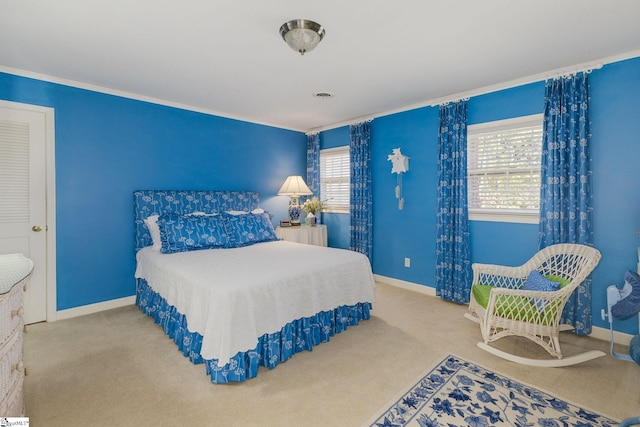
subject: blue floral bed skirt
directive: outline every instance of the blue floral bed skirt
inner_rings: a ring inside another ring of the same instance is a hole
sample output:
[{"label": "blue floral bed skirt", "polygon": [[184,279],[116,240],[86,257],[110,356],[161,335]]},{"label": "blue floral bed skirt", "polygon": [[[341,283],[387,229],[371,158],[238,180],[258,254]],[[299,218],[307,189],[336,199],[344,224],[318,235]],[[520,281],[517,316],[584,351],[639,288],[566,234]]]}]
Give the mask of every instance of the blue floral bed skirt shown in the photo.
[{"label": "blue floral bed skirt", "polygon": [[259,365],[271,369],[292,357],[295,353],[312,349],[314,345],[329,341],[330,337],[347,329],[347,327],[357,325],[359,321],[369,319],[371,303],[360,303],[349,306],[342,306],[332,310],[320,312],[313,316],[292,321],[284,326],[279,332],[261,335],[258,340],[258,345],[253,349],[243,352],[238,352],[225,366],[219,367],[216,359],[203,359],[200,353],[203,338],[199,333],[188,331],[186,318],[150,287],[144,279],[137,279],[136,305],[146,314],[154,318],[155,322],[162,326],[163,330],[177,345],[180,351],[194,364],[205,363],[207,373],[211,378],[211,382],[216,383],[241,382],[257,376]]}]

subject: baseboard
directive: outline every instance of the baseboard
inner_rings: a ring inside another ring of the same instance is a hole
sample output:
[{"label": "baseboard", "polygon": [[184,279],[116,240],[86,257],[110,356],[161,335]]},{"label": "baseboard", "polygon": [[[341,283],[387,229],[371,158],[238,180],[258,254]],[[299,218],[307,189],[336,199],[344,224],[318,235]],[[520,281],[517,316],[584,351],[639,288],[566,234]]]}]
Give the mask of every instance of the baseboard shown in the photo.
[{"label": "baseboard", "polygon": [[[436,289],[431,287],[384,276],[374,274],[374,279],[378,282],[401,288],[407,290],[412,291],[430,296],[436,297]],[[595,326],[592,327],[592,333],[588,336],[605,341],[610,341],[610,333],[609,329]],[[614,343],[626,346],[628,346],[630,341],[633,337],[633,335],[625,333],[614,331]]]},{"label": "baseboard", "polygon": [[374,274],[375,281],[408,290],[427,295],[436,297],[436,289],[425,285],[422,285],[393,278]]},{"label": "baseboard", "polygon": [[[592,327],[592,333],[588,336],[609,342],[611,337],[609,329],[595,326]],[[628,346],[634,335],[630,334],[614,331],[614,343],[626,346]]]},{"label": "baseboard", "polygon": [[131,296],[98,303],[91,304],[69,309],[57,311],[55,320],[62,320],[99,312],[112,309],[135,304],[136,296]]}]

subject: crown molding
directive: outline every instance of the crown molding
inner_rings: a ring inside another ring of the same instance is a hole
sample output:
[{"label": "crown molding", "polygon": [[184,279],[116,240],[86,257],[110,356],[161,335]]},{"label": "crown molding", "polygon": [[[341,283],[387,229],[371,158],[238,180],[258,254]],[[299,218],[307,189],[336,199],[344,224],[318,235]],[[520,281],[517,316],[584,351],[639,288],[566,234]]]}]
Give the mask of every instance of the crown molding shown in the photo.
[{"label": "crown molding", "polygon": [[640,56],[640,49],[604,58],[598,61],[593,61],[553,70],[505,82],[418,103],[405,106],[400,108],[354,118],[329,125],[308,129],[299,129],[280,126],[264,122],[259,122],[217,111],[174,102],[129,92],[112,89],[100,86],[52,76],[44,74],[0,65],[0,72],[39,80],[87,90],[136,100],[215,116],[260,125],[310,134],[317,133],[365,121],[370,121],[376,118],[430,106],[434,106],[452,101],[481,95],[524,85],[572,73],[600,68],[604,65],[622,61]]},{"label": "crown molding", "polygon": [[432,107],[445,103],[473,97],[516,87],[520,86],[582,71],[587,71],[601,68],[604,65],[638,57],[640,57],[640,50],[635,50],[621,54],[600,59],[600,60],[583,63],[557,69],[501,83],[480,88],[473,90],[454,94],[444,97],[433,99],[423,102],[410,105],[396,109],[378,113],[359,118],[350,119],[350,120],[307,130],[307,132],[317,133],[341,127],[357,122],[404,112],[429,106]]},{"label": "crown molding", "polygon": [[76,88],[120,97],[175,108],[234,120],[292,131],[304,132],[304,129],[290,128],[276,125],[269,123],[250,120],[246,118],[232,115],[218,111],[202,108],[161,99],[130,92],[122,91],[101,86],[53,76],[49,75],[0,65],[0,73],[5,73],[27,78],[29,78]]}]

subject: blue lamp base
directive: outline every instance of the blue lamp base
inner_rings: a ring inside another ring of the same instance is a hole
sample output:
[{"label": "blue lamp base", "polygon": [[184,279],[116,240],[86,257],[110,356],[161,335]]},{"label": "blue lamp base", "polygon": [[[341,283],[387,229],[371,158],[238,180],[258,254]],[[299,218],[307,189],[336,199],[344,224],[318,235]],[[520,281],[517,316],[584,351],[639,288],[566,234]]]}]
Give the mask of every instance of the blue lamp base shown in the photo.
[{"label": "blue lamp base", "polygon": [[291,196],[291,198],[288,210],[289,218],[292,224],[300,225],[301,210],[299,203],[299,197],[295,196]]}]

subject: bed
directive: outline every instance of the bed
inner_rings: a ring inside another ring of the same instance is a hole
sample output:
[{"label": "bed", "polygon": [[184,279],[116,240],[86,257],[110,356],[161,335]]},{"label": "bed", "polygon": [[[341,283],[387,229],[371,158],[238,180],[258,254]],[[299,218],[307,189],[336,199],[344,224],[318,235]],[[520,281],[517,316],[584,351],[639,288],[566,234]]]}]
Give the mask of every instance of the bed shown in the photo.
[{"label": "bed", "polygon": [[246,191],[203,191],[145,190],[134,192],[136,271],[136,304],[142,312],[152,317],[193,364],[203,363],[213,383],[241,382],[256,376],[260,366],[271,369],[303,350],[308,350],[363,320],[369,319],[375,286],[368,257],[356,252],[277,240],[268,215],[259,208],[259,193]]}]

